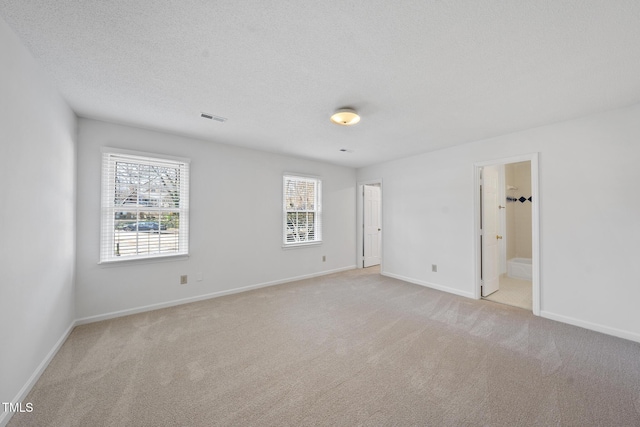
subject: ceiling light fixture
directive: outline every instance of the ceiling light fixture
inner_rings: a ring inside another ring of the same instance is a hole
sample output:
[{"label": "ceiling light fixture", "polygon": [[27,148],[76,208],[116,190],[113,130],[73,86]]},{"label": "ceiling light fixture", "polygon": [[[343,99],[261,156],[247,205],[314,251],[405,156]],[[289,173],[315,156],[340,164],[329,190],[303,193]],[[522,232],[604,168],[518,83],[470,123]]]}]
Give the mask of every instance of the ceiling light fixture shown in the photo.
[{"label": "ceiling light fixture", "polygon": [[360,117],[354,109],[348,108],[344,108],[336,111],[331,117],[331,121],[336,124],[347,126],[354,125],[360,121]]}]

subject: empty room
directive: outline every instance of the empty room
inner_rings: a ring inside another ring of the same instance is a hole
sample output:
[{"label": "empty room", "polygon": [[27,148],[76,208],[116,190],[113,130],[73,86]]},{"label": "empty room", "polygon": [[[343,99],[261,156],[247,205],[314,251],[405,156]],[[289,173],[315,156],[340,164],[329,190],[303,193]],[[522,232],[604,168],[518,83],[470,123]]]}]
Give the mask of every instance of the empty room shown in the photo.
[{"label": "empty room", "polygon": [[537,1],[273,2],[33,1],[1,0],[0,7],[0,180],[2,187],[0,266],[0,426],[350,426],[354,425],[477,426],[640,426],[640,197],[640,1]]}]

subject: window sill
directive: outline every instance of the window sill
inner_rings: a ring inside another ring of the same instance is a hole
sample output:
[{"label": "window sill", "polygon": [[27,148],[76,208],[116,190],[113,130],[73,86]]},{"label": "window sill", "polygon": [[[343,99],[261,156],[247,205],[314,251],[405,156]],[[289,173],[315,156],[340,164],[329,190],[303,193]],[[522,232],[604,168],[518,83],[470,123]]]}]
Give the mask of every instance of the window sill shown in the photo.
[{"label": "window sill", "polygon": [[317,246],[322,245],[323,241],[318,241],[314,242],[306,242],[290,244],[283,244],[282,247],[283,250],[294,249]]},{"label": "window sill", "polygon": [[162,263],[164,262],[181,261],[189,259],[189,254],[180,254],[178,255],[167,255],[150,257],[140,258],[127,258],[115,260],[103,261],[98,262],[99,265],[106,268],[122,266],[127,266],[145,264]]}]

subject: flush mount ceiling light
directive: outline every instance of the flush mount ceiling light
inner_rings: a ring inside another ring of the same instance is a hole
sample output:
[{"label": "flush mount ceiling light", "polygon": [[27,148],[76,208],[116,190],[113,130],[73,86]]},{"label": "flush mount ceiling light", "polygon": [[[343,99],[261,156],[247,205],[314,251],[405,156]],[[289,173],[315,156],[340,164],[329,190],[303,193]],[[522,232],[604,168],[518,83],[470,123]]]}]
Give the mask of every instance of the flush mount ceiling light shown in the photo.
[{"label": "flush mount ceiling light", "polygon": [[331,121],[336,124],[347,126],[354,125],[360,121],[360,117],[354,109],[348,108],[344,108],[336,111],[331,117]]}]

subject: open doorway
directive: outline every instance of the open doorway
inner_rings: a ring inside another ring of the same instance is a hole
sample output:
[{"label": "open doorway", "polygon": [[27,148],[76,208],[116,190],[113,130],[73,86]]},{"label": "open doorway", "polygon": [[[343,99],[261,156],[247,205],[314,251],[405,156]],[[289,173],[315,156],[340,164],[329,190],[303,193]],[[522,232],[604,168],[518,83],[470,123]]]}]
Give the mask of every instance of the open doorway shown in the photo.
[{"label": "open doorway", "polygon": [[523,156],[476,164],[476,248],[478,256],[476,258],[476,297],[528,309],[539,315],[540,308],[538,214],[538,181],[537,154]]},{"label": "open doorway", "polygon": [[361,268],[380,266],[382,262],[382,184],[380,180],[359,183],[358,212],[359,223],[358,230],[358,267]]},{"label": "open doorway", "polygon": [[363,221],[364,225],[363,234],[363,267],[370,267],[380,265],[381,259],[381,187],[379,183],[377,184],[368,184],[364,185],[363,206]]}]

